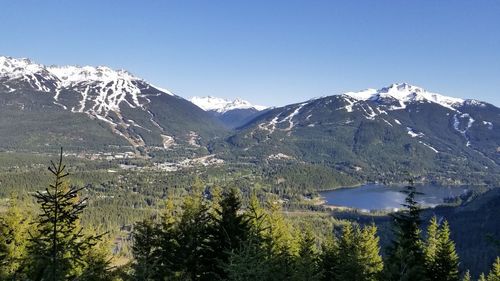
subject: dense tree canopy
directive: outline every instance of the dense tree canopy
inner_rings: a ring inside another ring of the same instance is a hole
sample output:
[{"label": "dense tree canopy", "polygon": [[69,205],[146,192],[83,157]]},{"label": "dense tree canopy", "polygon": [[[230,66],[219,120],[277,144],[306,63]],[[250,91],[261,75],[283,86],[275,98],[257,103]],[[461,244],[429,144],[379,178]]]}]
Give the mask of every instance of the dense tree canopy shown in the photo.
[{"label": "dense tree canopy", "polygon": [[[318,232],[311,221],[305,220],[298,224],[290,219],[282,208],[285,204],[279,200],[261,200],[255,193],[245,202],[237,188],[222,189],[216,186],[207,187],[200,179],[193,179],[189,194],[168,193],[162,209],[157,210],[131,227],[132,259],[122,264],[113,263],[109,251],[111,244],[108,238],[80,224],[81,213],[87,206],[88,199],[80,197],[83,189],[71,186],[67,179],[66,168],[61,158],[49,168],[54,182],[43,192],[34,193],[34,200],[40,206],[36,214],[21,208],[15,198],[10,199],[7,210],[0,213],[0,280],[86,280],[90,281],[141,280],[299,280],[363,281],[392,280],[461,280],[473,280],[469,272],[459,272],[459,260],[448,223],[445,219],[432,218],[425,233],[421,232],[421,211],[415,199],[416,191],[412,185],[408,186],[406,202],[401,211],[393,215],[393,239],[385,259],[381,257],[378,230],[375,225],[364,225],[344,221],[341,228],[331,226],[323,232]],[[500,280],[500,258],[497,258],[490,271],[480,276],[478,280],[495,281]]]}]

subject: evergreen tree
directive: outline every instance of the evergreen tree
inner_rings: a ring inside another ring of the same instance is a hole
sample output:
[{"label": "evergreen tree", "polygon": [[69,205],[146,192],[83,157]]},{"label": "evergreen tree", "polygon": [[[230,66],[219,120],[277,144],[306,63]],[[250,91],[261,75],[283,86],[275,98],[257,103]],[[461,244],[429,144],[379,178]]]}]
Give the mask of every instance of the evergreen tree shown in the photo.
[{"label": "evergreen tree", "polygon": [[264,240],[267,244],[263,245],[269,254],[269,258],[273,273],[272,280],[287,280],[291,278],[293,271],[293,267],[294,257],[298,255],[299,245],[297,239],[298,236],[295,231],[285,219],[278,204],[279,203],[271,203],[270,212],[268,216],[267,229]]},{"label": "evergreen tree", "polygon": [[158,248],[157,253],[157,269],[159,276],[174,280],[177,278],[177,273],[180,269],[181,263],[178,259],[177,254],[179,250],[179,244],[177,239],[178,235],[177,225],[178,223],[178,215],[172,199],[167,200],[165,209],[161,217],[161,223],[157,226],[158,230],[157,244]]},{"label": "evergreen tree", "polygon": [[378,228],[374,225],[366,226],[358,233],[359,239],[357,239],[357,259],[361,278],[357,280],[373,281],[379,280],[384,266],[382,258],[380,252],[379,239],[376,234]]},{"label": "evergreen tree", "polygon": [[246,240],[248,236],[250,227],[246,216],[241,212],[241,201],[238,196],[237,190],[233,188],[224,194],[222,201],[220,203],[221,209],[217,212],[219,216],[215,219],[217,231],[217,236],[215,240],[220,246],[221,244],[223,250],[226,251],[239,248],[242,242]]},{"label": "evergreen tree", "polygon": [[348,280],[371,281],[379,280],[383,267],[382,259],[379,253],[380,249],[378,243],[378,238],[376,235],[376,226],[367,226],[362,229],[358,226],[353,227],[351,224],[345,226],[341,237],[339,240],[339,250],[338,269],[336,273],[336,278],[339,280]]},{"label": "evergreen tree", "polygon": [[417,192],[411,179],[409,184],[406,188],[405,192],[407,195],[403,206],[407,209],[392,215],[394,227],[393,228],[394,238],[388,249],[388,255],[385,272],[386,280],[399,280],[403,281],[420,280],[427,280],[426,276],[425,257],[422,247],[422,242],[420,238],[420,226],[421,222],[420,215],[421,209],[415,199]]},{"label": "evergreen tree", "polygon": [[0,218],[0,280],[15,280],[22,279],[22,262],[26,257],[27,252],[26,249],[29,236],[28,231],[29,231],[31,219],[29,215],[25,213],[21,213],[21,211],[17,205],[18,201],[11,197],[8,209]]},{"label": "evergreen tree", "polygon": [[427,238],[425,244],[424,250],[426,261],[427,278],[432,281],[449,280],[459,280],[459,276],[458,267],[459,259],[455,249],[454,243],[450,238],[450,231],[447,221],[440,227],[435,216],[431,220],[427,230]]},{"label": "evergreen tree", "polygon": [[339,239],[338,247],[339,255],[342,257],[338,261],[337,271],[335,275],[337,276],[338,280],[356,280],[360,277],[360,273],[357,267],[357,257],[356,240],[354,227],[350,224],[348,224],[343,227],[342,234]]},{"label": "evergreen tree", "polygon": [[210,199],[209,213],[215,221],[220,219],[221,209],[221,201],[223,200],[224,194],[223,190],[218,186],[214,186],[209,189]]},{"label": "evergreen tree", "polygon": [[469,281],[473,280],[470,278],[472,278],[470,274],[469,270],[467,270],[462,279],[462,281]]},{"label": "evergreen tree", "polygon": [[83,210],[86,206],[86,199],[80,200],[78,195],[82,188],[73,187],[68,185],[65,179],[68,175],[65,171],[65,166],[62,162],[62,148],[58,163],[51,162],[49,170],[54,177],[54,183],[43,192],[36,192],[35,197],[41,208],[41,213],[36,221],[36,233],[30,233],[30,240],[31,244],[28,249],[30,259],[28,263],[29,271],[29,278],[32,280],[66,280],[76,278],[83,270],[85,265],[83,259],[84,254],[100,239],[100,236],[87,236],[83,234],[83,230],[79,224],[79,218]]},{"label": "evergreen tree", "polygon": [[438,246],[436,252],[434,265],[434,276],[437,278],[431,280],[435,280],[450,281],[459,280],[459,259],[455,249],[455,244],[450,238],[450,231],[449,226],[447,221],[445,221],[438,234]]},{"label": "evergreen tree", "polygon": [[269,240],[271,235],[268,235],[270,228],[269,220],[270,220],[269,216],[264,208],[260,204],[258,199],[256,195],[252,194],[247,212],[245,214],[247,218],[249,224],[250,232],[250,237],[253,242],[264,248],[268,245],[272,244]]},{"label": "evergreen tree", "polygon": [[243,242],[240,246],[240,248],[233,251],[229,254],[228,260],[224,267],[228,281],[236,281],[273,280],[271,276],[273,273],[269,264],[265,250],[261,248],[258,241],[252,237]]},{"label": "evergreen tree", "polygon": [[272,202],[270,206],[268,218],[268,233],[272,241],[271,248],[273,252],[277,254],[281,253],[285,253],[292,255],[296,255],[299,249],[298,238],[299,237],[296,232],[286,220],[286,219],[283,215],[281,207],[278,202]]},{"label": "evergreen tree", "polygon": [[249,229],[248,238],[241,244],[239,249],[232,251],[224,268],[227,275],[227,280],[241,281],[264,280],[272,280],[272,268],[269,261],[270,257],[269,252],[265,250],[265,245],[270,244],[266,240],[266,236],[268,216],[265,211],[260,205],[255,193],[250,198],[249,208],[245,214]]},{"label": "evergreen tree", "polygon": [[486,279],[488,281],[500,281],[500,257],[497,257]]},{"label": "evergreen tree", "polygon": [[483,272],[479,277],[478,281],[487,281],[486,277]]},{"label": "evergreen tree", "polygon": [[438,236],[439,228],[439,224],[436,216],[433,216],[430,221],[427,230],[424,252],[425,253],[426,259],[429,262],[434,262],[437,250],[439,240]]},{"label": "evergreen tree", "polygon": [[132,248],[132,252],[134,257],[134,261],[132,265],[133,271],[133,279],[146,281],[151,280],[155,280],[158,276],[158,266],[157,245],[158,241],[157,234],[157,230],[151,219],[147,219],[135,224],[133,232],[133,236],[134,242]]},{"label": "evergreen tree", "polygon": [[238,196],[236,189],[232,188],[223,195],[222,201],[220,201],[220,207],[216,212],[212,233],[213,233],[212,247],[214,254],[214,260],[216,260],[218,264],[218,268],[215,273],[219,279],[224,279],[226,275],[223,268],[232,252],[241,248],[244,241],[248,239],[250,230],[250,226],[247,217],[241,212],[241,201]]},{"label": "evergreen tree", "polygon": [[302,236],[299,245],[299,253],[295,261],[293,275],[290,280],[300,281],[303,280],[315,281],[316,280],[321,280],[322,276],[322,273],[319,267],[319,256],[318,252],[316,248],[316,243],[315,238],[312,233],[310,229],[307,229]]},{"label": "evergreen tree", "polygon": [[111,263],[111,259],[109,255],[109,251],[110,247],[109,242],[106,238],[106,242],[102,240],[92,248],[85,254],[83,259],[85,263],[85,268],[81,275],[78,279],[84,281],[112,281],[117,279],[117,273],[114,269]]},{"label": "evergreen tree", "polygon": [[209,202],[205,198],[203,192],[203,184],[197,180],[193,186],[193,191],[185,200],[182,207],[183,212],[178,225],[178,235],[177,239],[179,247],[177,257],[180,262],[178,276],[188,280],[213,280],[215,267],[214,254],[211,243],[213,236],[212,232],[213,222],[209,212],[210,208]]},{"label": "evergreen tree", "polygon": [[335,281],[340,280],[338,275],[339,269],[340,259],[339,246],[336,238],[333,234],[327,238],[326,242],[322,245],[321,262],[321,267],[323,272],[322,281]]},{"label": "evergreen tree", "polygon": [[438,247],[439,241],[438,233],[439,231],[439,225],[436,216],[433,216],[430,221],[430,223],[427,229],[427,235],[424,247],[424,251],[426,263],[426,267],[427,275],[429,280],[439,280],[440,277],[438,273],[440,271],[436,267],[436,255]]}]

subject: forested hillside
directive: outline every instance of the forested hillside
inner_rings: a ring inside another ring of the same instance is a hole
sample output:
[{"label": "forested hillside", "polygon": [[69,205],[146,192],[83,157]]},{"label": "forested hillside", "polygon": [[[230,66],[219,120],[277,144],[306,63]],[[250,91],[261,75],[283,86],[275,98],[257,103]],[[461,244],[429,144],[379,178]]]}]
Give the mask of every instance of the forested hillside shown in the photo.
[{"label": "forested hillside", "polygon": [[347,1],[268,0],[166,1],[103,1],[17,0],[0,2],[0,200],[0,281],[500,281],[500,0],[416,1],[365,0]]},{"label": "forested hillside", "polygon": [[378,90],[372,89],[324,97],[271,109],[255,118],[228,137],[225,143],[215,142],[213,151],[220,153],[224,159],[242,158],[263,161],[279,158],[318,164],[345,171],[349,175],[363,177],[365,181],[399,182],[403,179],[404,171],[409,171],[426,181],[447,184],[482,184],[491,185],[499,182],[500,161],[499,124],[500,109],[490,104],[474,100],[465,100],[439,95],[405,83],[399,83]]},{"label": "forested hillside", "polygon": [[[319,213],[311,217],[306,213],[288,214],[280,200],[265,200],[253,191],[247,201],[236,188],[222,189],[216,186],[208,187],[198,179],[192,180],[187,194],[169,193],[161,208],[145,210],[144,219],[134,224],[129,234],[131,257],[111,256],[110,248],[119,241],[113,240],[112,232],[105,232],[81,221],[86,210],[93,211],[92,195],[83,196],[83,189],[72,184],[61,154],[60,159],[49,167],[50,185],[30,195],[33,203],[11,199],[0,217],[0,279],[6,280],[391,280],[472,280],[465,264],[461,264],[462,260],[469,260],[478,253],[471,252],[469,257],[459,257],[452,236],[459,240],[464,233],[452,234],[450,224],[459,223],[453,214],[435,210],[441,216],[428,218],[415,200],[415,188],[411,185],[407,186],[405,210],[391,215],[389,227],[392,239],[382,249],[377,226],[373,224],[361,224],[329,216],[323,217]],[[498,257],[489,270],[479,277],[480,272],[472,272],[473,276],[487,281],[500,279],[500,260]],[[463,215],[472,208],[481,208],[481,201],[463,207]],[[490,194],[484,200],[490,202],[495,195]],[[498,243],[496,237],[492,237],[492,243]],[[467,216],[461,215],[461,219],[467,220]]]}]

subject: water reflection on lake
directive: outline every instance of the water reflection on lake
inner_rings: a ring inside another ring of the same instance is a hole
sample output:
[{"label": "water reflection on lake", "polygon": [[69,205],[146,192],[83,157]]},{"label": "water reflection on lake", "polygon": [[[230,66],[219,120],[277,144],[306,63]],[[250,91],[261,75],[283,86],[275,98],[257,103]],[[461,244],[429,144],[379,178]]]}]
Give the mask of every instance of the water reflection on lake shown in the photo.
[{"label": "water reflection on lake", "polygon": [[[343,188],[329,191],[321,192],[321,196],[325,199],[327,205],[341,206],[366,210],[394,210],[400,208],[407,194],[399,192],[405,188],[402,186],[388,186],[377,184],[368,184],[362,186],[351,188]],[[426,185],[416,186],[418,192],[424,193],[421,195],[417,195],[416,200],[422,205],[427,207],[442,204],[444,198],[453,197],[457,196],[467,191],[467,187],[449,187]]]}]

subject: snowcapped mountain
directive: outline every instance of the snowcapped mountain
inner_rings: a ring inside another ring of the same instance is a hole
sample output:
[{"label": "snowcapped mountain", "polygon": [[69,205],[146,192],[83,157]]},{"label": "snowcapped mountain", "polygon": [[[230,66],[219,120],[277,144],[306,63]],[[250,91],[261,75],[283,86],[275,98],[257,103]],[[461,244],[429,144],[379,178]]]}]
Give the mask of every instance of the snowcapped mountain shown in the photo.
[{"label": "snowcapped mountain", "polygon": [[[94,67],[90,66],[46,66],[35,63],[28,59],[19,59],[2,56],[0,60],[0,96],[5,106],[18,106],[23,110],[40,110],[41,108],[85,114],[90,119],[105,123],[114,135],[121,137],[134,147],[141,147],[154,146],[163,147],[165,138],[171,143],[171,139],[180,141],[192,138],[193,133],[198,136],[212,136],[221,129],[217,122],[206,113],[188,101],[165,90],[154,86],[142,79],[124,70],[114,70],[105,66]],[[207,128],[213,128],[215,132],[210,132]]]},{"label": "snowcapped mountain", "polygon": [[209,96],[204,97],[193,97],[188,99],[193,103],[205,111],[209,112],[221,121],[227,128],[236,128],[243,125],[260,114],[268,108],[266,106],[254,105],[247,101],[239,98],[232,100]]},{"label": "snowcapped mountain", "polygon": [[114,70],[108,67],[104,66],[95,67],[89,66],[80,67],[76,66],[51,66],[47,67],[32,62],[28,59],[19,59],[1,56],[0,59],[0,79],[3,78],[4,86],[8,86],[7,81],[14,81],[25,82],[38,91],[47,92],[55,91],[55,103],[59,100],[61,91],[70,89],[79,93],[82,95],[79,105],[71,108],[71,111],[85,112],[99,118],[106,118],[110,111],[120,112],[120,103],[125,103],[132,107],[142,107],[147,101],[147,96],[141,93],[142,90],[151,88],[158,95],[164,94],[174,96],[171,92],[158,89],[139,78],[124,70]]},{"label": "snowcapped mountain", "polygon": [[[178,157],[210,152],[226,159],[245,159],[252,162],[294,161],[329,166],[350,175],[376,181],[382,173],[387,180],[404,170],[441,182],[466,183],[480,175],[485,181],[499,180],[491,175],[500,175],[500,109],[485,102],[455,98],[435,93],[404,83],[394,84],[381,89],[371,89],[318,98],[277,108],[264,108],[239,99],[229,100],[212,97],[196,97],[188,101],[123,70],[114,70],[108,67],[46,66],[24,59],[0,57],[0,150],[31,151],[45,151],[61,146],[74,151],[104,151],[115,150],[152,155],[174,155]],[[236,129],[229,134],[227,128]]]},{"label": "snowcapped mountain", "polygon": [[[357,92],[346,92],[344,95],[358,101],[371,101],[384,103],[384,101],[393,102],[397,102],[398,104],[390,106],[388,109],[392,110],[403,109],[405,108],[407,104],[415,102],[430,102],[435,103],[447,108],[454,109],[464,104],[465,100],[458,98],[450,97],[426,91],[422,88],[404,83],[396,83],[378,90],[376,89],[368,89]],[[468,100],[469,103],[474,100]]]},{"label": "snowcapped mountain", "polygon": [[189,99],[193,103],[201,108],[206,111],[213,111],[222,114],[232,110],[239,109],[254,109],[258,111],[261,111],[267,108],[266,106],[254,105],[247,101],[239,98],[232,100],[209,96],[204,97],[193,97]]},{"label": "snowcapped mountain", "polygon": [[375,176],[370,180],[377,180],[376,174],[391,169],[395,172],[400,168],[422,173],[427,169],[431,170],[462,171],[466,173],[488,173],[492,171],[500,171],[500,130],[494,129],[500,126],[500,109],[490,104],[474,100],[465,100],[430,92],[418,87],[403,83],[394,84],[378,90],[372,89],[324,97],[269,110],[258,116],[239,129],[228,141],[240,150],[249,151],[243,157],[256,157],[262,159],[271,159],[273,155],[287,155],[289,159],[294,159],[319,163],[328,163],[334,167],[341,165],[356,170],[370,171]]}]

